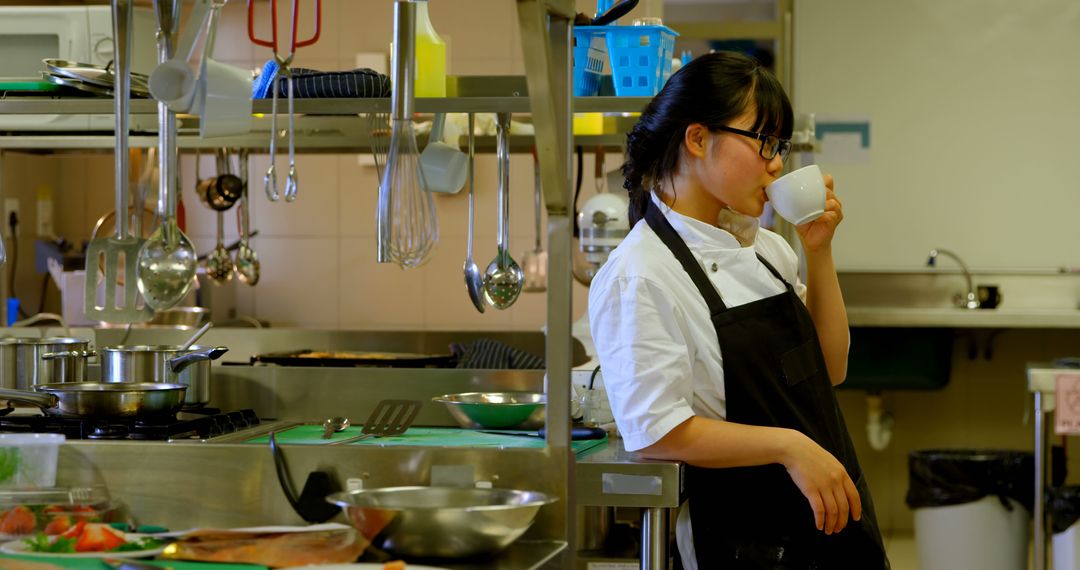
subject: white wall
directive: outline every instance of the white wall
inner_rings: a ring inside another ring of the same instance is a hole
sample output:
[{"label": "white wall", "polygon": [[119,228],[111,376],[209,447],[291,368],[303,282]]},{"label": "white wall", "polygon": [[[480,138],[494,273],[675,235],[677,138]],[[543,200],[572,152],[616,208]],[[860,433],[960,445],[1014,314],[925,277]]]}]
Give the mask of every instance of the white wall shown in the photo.
[{"label": "white wall", "polygon": [[822,163],[835,177],[846,215],[834,248],[840,268],[919,268],[931,247],[953,248],[973,266],[981,268],[1049,268],[1078,263],[1080,186],[1073,169],[1078,151],[1080,71],[1075,55],[1080,52],[1080,4],[1069,0],[1040,0],[1033,2],[969,0],[817,0],[796,4],[795,103],[797,111],[842,115],[866,115],[871,119],[872,160],[865,164]]}]

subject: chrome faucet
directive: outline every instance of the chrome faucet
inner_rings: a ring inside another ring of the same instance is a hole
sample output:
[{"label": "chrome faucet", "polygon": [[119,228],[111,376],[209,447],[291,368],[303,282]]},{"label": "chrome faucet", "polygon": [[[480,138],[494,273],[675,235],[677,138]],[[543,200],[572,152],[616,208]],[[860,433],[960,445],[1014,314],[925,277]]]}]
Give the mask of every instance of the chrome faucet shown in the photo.
[{"label": "chrome faucet", "polygon": [[963,306],[968,309],[978,309],[980,306],[974,289],[970,270],[957,254],[949,250],[941,248],[930,249],[927,266],[932,267],[936,267],[936,260],[939,255],[944,255],[950,257],[956,261],[960,267],[966,280],[967,288],[966,300],[963,302]]}]

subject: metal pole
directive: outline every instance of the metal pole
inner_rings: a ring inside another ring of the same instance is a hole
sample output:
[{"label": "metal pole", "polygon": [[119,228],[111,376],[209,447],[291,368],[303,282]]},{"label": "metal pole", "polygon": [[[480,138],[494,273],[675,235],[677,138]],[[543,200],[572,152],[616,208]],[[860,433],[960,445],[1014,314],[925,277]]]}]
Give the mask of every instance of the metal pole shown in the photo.
[{"label": "metal pole", "polygon": [[1033,535],[1034,545],[1034,570],[1046,570],[1047,565],[1046,554],[1046,541],[1044,505],[1043,501],[1045,481],[1045,444],[1044,437],[1045,421],[1042,404],[1043,393],[1039,390],[1034,390],[1034,416],[1035,420],[1034,429],[1035,434],[1034,451],[1035,456],[1034,469],[1035,474],[1034,505],[1034,531]]},{"label": "metal pole", "polygon": [[640,556],[640,570],[666,570],[668,555],[667,550],[668,528],[667,509],[661,508],[644,508],[642,514],[642,536]]}]

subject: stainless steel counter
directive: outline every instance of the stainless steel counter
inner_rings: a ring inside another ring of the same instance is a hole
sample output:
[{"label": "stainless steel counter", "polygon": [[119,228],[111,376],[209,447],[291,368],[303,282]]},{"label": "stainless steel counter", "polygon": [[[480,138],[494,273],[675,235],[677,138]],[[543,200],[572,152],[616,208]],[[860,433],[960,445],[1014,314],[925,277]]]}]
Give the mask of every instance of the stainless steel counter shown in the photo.
[{"label": "stainless steel counter", "polygon": [[622,438],[611,438],[606,447],[595,451],[577,460],[575,467],[575,497],[579,506],[621,506],[642,508],[640,566],[644,570],[663,570],[668,566],[669,509],[677,509],[684,498],[683,467],[679,462],[650,460],[625,450]]},{"label": "stainless steel counter", "polygon": [[[267,445],[195,443],[71,441],[61,447],[57,485],[106,485],[112,498],[121,500],[137,523],[166,525],[171,528],[259,526],[269,524],[303,524],[281,492]],[[320,469],[342,483],[352,478],[372,487],[431,484],[431,472],[443,467],[470,470],[475,481],[488,481],[501,488],[526,488],[561,496],[563,491],[555,488],[568,468],[558,457],[539,457],[549,450],[470,448],[397,448],[283,445],[294,484],[302,487],[307,474]],[[541,568],[564,555],[567,543],[561,539],[559,513],[544,508],[526,535],[506,552],[494,559],[446,566],[452,568]],[[347,523],[343,516],[334,519]]]},{"label": "stainless steel counter", "polygon": [[[577,505],[642,508],[642,568],[667,568],[668,510],[679,507],[682,496],[682,469],[679,463],[646,460],[624,450],[621,439],[612,439],[605,448],[591,452],[571,466],[553,449],[410,448],[285,446],[295,484],[302,486],[306,474],[317,469],[329,470],[339,481],[358,477],[371,486],[429,484],[432,466],[465,465],[473,469],[476,480],[494,481],[495,486],[549,490]],[[178,528],[200,526],[246,526],[299,521],[278,489],[268,448],[241,444],[228,434],[203,445],[198,440],[168,443],[132,442],[74,442],[62,448],[61,481],[99,480],[130,505],[137,519],[146,523],[163,522]],[[228,410],[252,407],[265,422],[258,430],[241,434],[247,440],[272,427],[299,422],[318,422],[332,415],[345,415],[359,425],[382,398],[407,398],[425,401],[416,426],[455,426],[444,406],[430,402],[431,396],[456,392],[494,390],[542,390],[544,371],[357,368],[307,368],[214,364],[210,405]],[[254,353],[301,348],[327,350],[370,349],[409,352],[434,352],[445,348],[448,339],[463,339],[456,333],[394,333],[234,329],[210,330],[206,343],[230,345],[232,362],[243,362]],[[558,516],[542,516],[523,540],[565,545],[564,535],[557,532]],[[185,331],[133,331],[134,342],[176,343]],[[500,339],[524,350],[543,345],[543,334],[516,333]],[[97,331],[96,345],[114,344],[123,331]],[[470,333],[476,336],[500,338],[492,333]],[[565,488],[566,474],[572,472],[570,489]]]},{"label": "stainless steel counter", "polygon": [[[206,444],[193,440],[170,442],[125,442],[73,441],[62,446],[58,485],[106,484],[113,497],[121,500],[139,523],[163,524],[173,528],[255,526],[269,524],[301,524],[279,489],[268,447],[260,445],[232,443],[227,436]],[[342,483],[351,478],[373,487],[431,483],[431,470],[445,467],[470,468],[474,481],[489,481],[499,487],[526,488],[562,495],[562,490],[542,488],[559,479],[542,473],[551,468],[551,458],[540,462],[535,455],[546,450],[471,448],[428,448],[285,445],[285,450],[294,484],[302,487],[307,473],[321,469]],[[668,567],[668,510],[678,507],[683,497],[682,466],[676,462],[646,460],[624,450],[621,439],[612,438],[605,447],[594,450],[575,463],[575,491],[571,496],[577,505],[639,507],[643,510],[641,536],[641,568],[658,570]],[[542,568],[567,547],[542,513],[529,533],[503,556],[476,567],[488,568]],[[271,428],[288,426],[290,422],[269,422],[243,434],[244,439],[254,437]]]},{"label": "stainless steel counter", "polygon": [[938,327],[961,328],[1080,328],[1080,310],[1072,309],[977,309],[973,310],[950,307],[895,307],[873,306],[847,306],[847,312],[850,325],[864,327]]}]

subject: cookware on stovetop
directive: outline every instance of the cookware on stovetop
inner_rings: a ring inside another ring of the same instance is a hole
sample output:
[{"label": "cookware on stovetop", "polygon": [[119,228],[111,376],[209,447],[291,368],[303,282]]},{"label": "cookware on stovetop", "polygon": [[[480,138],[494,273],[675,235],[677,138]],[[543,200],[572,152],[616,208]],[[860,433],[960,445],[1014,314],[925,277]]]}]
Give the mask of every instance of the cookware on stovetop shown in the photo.
[{"label": "cookware on stovetop", "polygon": [[42,356],[59,351],[86,351],[90,341],[78,338],[60,337],[38,338],[18,337],[0,338],[0,387],[4,388],[28,390],[37,384],[68,382],[80,382],[86,379],[86,359],[77,357],[68,357],[51,359]]},{"label": "cookware on stovetop", "polygon": [[193,346],[186,350],[177,345],[119,345],[121,346],[102,347],[96,351],[76,351],[55,353],[66,357],[88,357],[98,353],[101,361],[101,380],[106,383],[130,383],[134,381],[184,385],[188,387],[184,402],[184,408],[200,408],[209,403],[210,395],[211,360],[215,360],[228,351],[226,347]]},{"label": "cookware on stovetop", "polygon": [[185,408],[199,408],[210,402],[211,360],[217,359],[229,349],[222,347],[193,346],[188,351],[179,346],[161,345],[106,346],[100,349],[102,382],[111,383],[126,383],[134,379],[141,381],[170,384],[181,384],[189,387],[183,403]]},{"label": "cookware on stovetop", "polygon": [[11,412],[10,402],[36,405],[48,416],[76,418],[98,418],[167,415],[176,414],[183,405],[186,386],[178,384],[140,383],[107,383],[81,382],[76,383],[44,384],[35,386],[36,392],[5,389],[0,389],[0,402],[8,402],[8,410],[0,410],[0,416]]}]

